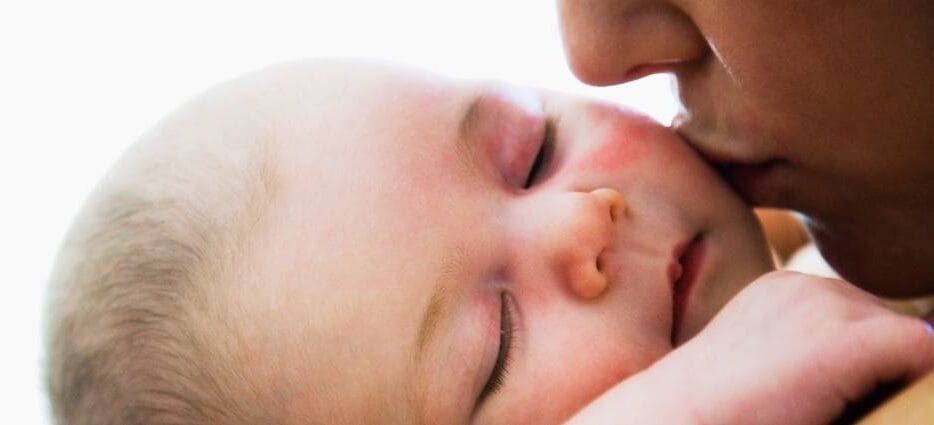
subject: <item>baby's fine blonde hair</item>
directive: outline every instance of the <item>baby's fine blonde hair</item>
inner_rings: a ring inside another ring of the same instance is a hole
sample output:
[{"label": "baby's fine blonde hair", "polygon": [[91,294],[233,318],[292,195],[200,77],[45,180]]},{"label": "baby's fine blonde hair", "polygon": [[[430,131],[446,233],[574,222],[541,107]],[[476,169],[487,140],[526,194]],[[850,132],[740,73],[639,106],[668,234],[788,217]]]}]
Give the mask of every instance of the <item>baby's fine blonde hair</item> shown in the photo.
[{"label": "baby's fine blonde hair", "polygon": [[129,424],[274,423],[265,411],[237,363],[237,353],[244,349],[230,318],[237,314],[225,300],[225,285],[246,275],[240,261],[253,229],[276,190],[269,145],[263,138],[263,117],[238,106],[238,90],[221,90],[190,104],[158,126],[129,151],[91,197],[64,242],[51,278],[47,320],[47,384],[54,418],[62,424]]}]

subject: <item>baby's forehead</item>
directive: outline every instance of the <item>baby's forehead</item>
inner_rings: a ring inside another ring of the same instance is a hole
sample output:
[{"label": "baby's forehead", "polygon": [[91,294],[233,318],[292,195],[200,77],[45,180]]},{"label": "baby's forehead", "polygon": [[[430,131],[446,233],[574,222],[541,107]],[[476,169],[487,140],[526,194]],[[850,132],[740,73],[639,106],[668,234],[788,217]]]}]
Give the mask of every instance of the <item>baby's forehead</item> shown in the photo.
[{"label": "baby's forehead", "polygon": [[203,96],[207,101],[222,105],[222,112],[215,123],[225,131],[252,131],[270,140],[321,144],[338,136],[359,137],[354,146],[366,145],[366,133],[391,130],[428,133],[455,129],[470,111],[470,106],[483,98],[490,98],[508,92],[513,99],[516,93],[525,93],[529,100],[523,103],[537,107],[538,98],[546,98],[557,107],[568,100],[577,101],[574,97],[530,87],[518,86],[495,80],[472,80],[451,78],[404,66],[374,61],[329,59],[290,63],[261,70],[219,87]]},{"label": "baby's forehead", "polygon": [[477,90],[477,82],[451,79],[410,68],[378,62],[319,60],[285,65],[258,72],[230,89],[243,99],[237,105],[267,119],[266,126],[287,136],[314,136],[315,131],[329,134],[357,132],[391,124],[397,128],[407,123],[436,118],[443,113],[457,113]]}]

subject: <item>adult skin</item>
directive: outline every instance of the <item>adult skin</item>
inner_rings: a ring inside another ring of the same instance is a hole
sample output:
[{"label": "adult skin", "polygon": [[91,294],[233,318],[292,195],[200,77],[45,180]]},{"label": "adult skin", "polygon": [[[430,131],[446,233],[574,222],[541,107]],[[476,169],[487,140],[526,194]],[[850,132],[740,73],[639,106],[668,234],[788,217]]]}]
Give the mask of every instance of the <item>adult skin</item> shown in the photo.
[{"label": "adult skin", "polygon": [[786,208],[805,213],[808,228],[825,258],[846,280],[882,296],[904,297],[934,294],[934,122],[934,2],[924,0],[854,1],[756,0],[560,0],[559,6],[565,45],[572,70],[583,82],[609,86],[660,72],[674,72],[684,111],[675,118],[674,126],[698,151],[717,164],[739,193],[752,205]]}]

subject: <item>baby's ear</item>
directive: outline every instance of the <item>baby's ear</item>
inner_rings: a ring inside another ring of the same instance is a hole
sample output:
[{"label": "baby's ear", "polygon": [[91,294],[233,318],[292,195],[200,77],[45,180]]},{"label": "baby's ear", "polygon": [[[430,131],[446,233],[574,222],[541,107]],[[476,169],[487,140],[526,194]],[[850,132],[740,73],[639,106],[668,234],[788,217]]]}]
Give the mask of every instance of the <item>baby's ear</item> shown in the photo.
[{"label": "baby's ear", "polygon": [[769,209],[756,209],[755,213],[761,224],[767,240],[780,265],[784,265],[795,252],[810,241],[804,226],[793,214],[785,210]]}]

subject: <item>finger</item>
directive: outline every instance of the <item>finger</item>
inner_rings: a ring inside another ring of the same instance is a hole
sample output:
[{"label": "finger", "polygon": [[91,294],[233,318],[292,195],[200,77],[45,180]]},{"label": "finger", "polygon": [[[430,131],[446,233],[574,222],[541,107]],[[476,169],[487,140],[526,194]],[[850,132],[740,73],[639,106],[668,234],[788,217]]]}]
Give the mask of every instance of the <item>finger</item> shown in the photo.
[{"label": "finger", "polygon": [[887,314],[876,317],[867,318],[844,330],[850,333],[846,338],[842,338],[837,342],[845,346],[835,347],[827,351],[836,353],[837,359],[827,358],[822,359],[823,366],[833,371],[828,376],[839,377],[837,387],[844,399],[850,401],[857,401],[880,384],[899,381],[906,382],[919,378],[934,367],[934,333],[927,322],[914,318],[892,314]]}]

